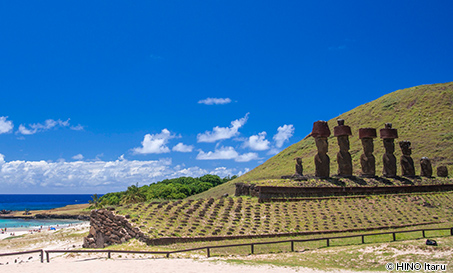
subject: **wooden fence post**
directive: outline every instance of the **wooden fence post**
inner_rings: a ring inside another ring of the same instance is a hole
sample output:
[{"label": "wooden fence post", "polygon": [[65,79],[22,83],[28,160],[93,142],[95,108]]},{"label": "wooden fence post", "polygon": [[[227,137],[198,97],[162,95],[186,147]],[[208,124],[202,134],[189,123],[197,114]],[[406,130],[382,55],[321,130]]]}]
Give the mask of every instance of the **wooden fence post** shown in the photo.
[{"label": "wooden fence post", "polygon": [[364,241],[365,236],[363,235],[361,236],[362,244],[366,243],[365,242],[365,239]]},{"label": "wooden fence post", "polygon": [[328,248],[330,245],[329,238],[326,239],[327,245]]},{"label": "wooden fence post", "polygon": [[41,263],[45,262],[44,261],[44,251],[45,250],[41,249],[41,255],[40,253],[41,259]]},{"label": "wooden fence post", "polygon": [[396,233],[394,232],[392,233],[393,237],[393,241],[396,241]]},{"label": "wooden fence post", "polygon": [[47,250],[46,253],[47,263],[51,262],[50,261],[49,253]]},{"label": "wooden fence post", "polygon": [[453,236],[453,228],[451,228],[450,233],[451,231],[451,236]]},{"label": "wooden fence post", "polygon": [[108,251],[108,259],[112,258],[111,257],[111,251]]},{"label": "wooden fence post", "polygon": [[291,252],[294,252],[294,241],[291,241]]},{"label": "wooden fence post", "polygon": [[422,235],[424,239],[425,237],[425,230],[422,230]]},{"label": "wooden fence post", "polygon": [[207,256],[209,259],[210,255],[210,248],[209,247],[205,248],[207,249]]},{"label": "wooden fence post", "polygon": [[251,244],[251,254],[254,254],[254,244]]},{"label": "wooden fence post", "polygon": [[167,252],[166,257],[169,258],[170,254],[170,252]]}]

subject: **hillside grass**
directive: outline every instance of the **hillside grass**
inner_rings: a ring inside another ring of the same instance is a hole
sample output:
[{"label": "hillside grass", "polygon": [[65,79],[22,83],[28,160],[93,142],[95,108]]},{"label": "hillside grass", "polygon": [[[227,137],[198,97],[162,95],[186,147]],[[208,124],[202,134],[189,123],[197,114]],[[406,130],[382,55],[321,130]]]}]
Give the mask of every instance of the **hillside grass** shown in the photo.
[{"label": "hillside grass", "polygon": [[[362,152],[361,142],[358,138],[358,129],[366,127],[376,128],[378,135],[374,142],[375,149],[374,154],[376,161],[376,175],[382,175],[382,156],[384,152],[382,142],[379,138],[379,129],[384,128],[384,124],[388,122],[392,123],[394,128],[398,129],[399,138],[395,140],[395,155],[398,161],[402,154],[397,141],[408,140],[412,142],[412,156],[415,164],[416,174],[420,173],[419,159],[425,156],[431,159],[433,167],[433,174],[436,175],[437,166],[446,165],[451,175],[453,170],[453,82],[441,84],[425,85],[399,90],[383,96],[378,99],[362,105],[328,121],[332,134],[328,139],[329,145],[330,169],[331,177],[337,173],[337,166],[336,155],[339,150],[336,140],[333,136],[333,127],[337,125],[336,119],[345,119],[345,124],[351,127],[353,134],[350,138],[350,151],[355,175],[360,175],[360,156]],[[294,157],[302,157],[304,175],[314,175],[314,157],[317,152],[314,139],[308,136],[302,140],[292,145],[249,172],[221,186],[196,195],[191,198],[201,198],[218,197],[223,193],[234,194],[234,183],[241,182],[249,183],[257,180],[278,179],[284,175],[290,175],[294,173]],[[304,126],[311,128],[313,124],[295,125]],[[402,173],[398,163],[398,174]]]},{"label": "hillside grass", "polygon": [[213,199],[184,200],[146,203],[142,203],[117,207],[116,212],[123,215],[129,215],[130,221],[139,228],[151,238],[172,237],[189,237],[269,235],[310,232],[338,232],[354,230],[368,230],[449,222],[453,222],[453,192],[441,193],[397,194],[369,196],[359,196],[354,198],[340,197],[334,197],[322,199],[314,198],[308,198],[294,202],[281,202],[259,203],[257,198],[251,197],[240,197]]}]

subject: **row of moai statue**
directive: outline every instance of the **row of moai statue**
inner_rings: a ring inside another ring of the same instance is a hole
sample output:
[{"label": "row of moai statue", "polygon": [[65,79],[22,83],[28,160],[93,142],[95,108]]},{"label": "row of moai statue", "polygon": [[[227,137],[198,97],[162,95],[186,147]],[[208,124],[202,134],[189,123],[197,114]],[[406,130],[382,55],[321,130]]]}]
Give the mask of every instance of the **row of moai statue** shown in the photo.
[{"label": "row of moai statue", "polygon": [[[314,137],[318,152],[315,157],[315,177],[326,178],[330,177],[330,159],[327,154],[328,150],[328,143],[327,139],[331,133],[326,121],[318,121],[313,124],[312,136]],[[350,126],[345,125],[343,119],[338,119],[338,126],[334,126],[334,136],[337,137],[339,148],[337,155],[338,171],[338,176],[343,177],[351,177],[353,173],[352,162],[351,156],[349,152],[350,147],[349,142],[349,138],[352,134]],[[383,176],[388,177],[397,177],[397,161],[394,154],[395,150],[395,140],[398,136],[397,129],[392,128],[392,123],[386,123],[384,128],[380,129],[380,137],[383,141],[385,152],[383,156]],[[362,142],[363,152],[360,159],[363,177],[376,177],[374,150],[374,139],[377,137],[376,128],[359,128],[359,138]],[[403,176],[410,177],[415,177],[415,171],[414,162],[411,156],[411,141],[400,141],[399,143],[402,153],[400,161]],[[431,177],[433,172],[430,160],[426,157],[422,157],[420,161],[421,169],[420,176]],[[296,176],[303,176],[302,158],[296,157]],[[437,167],[437,177],[448,177],[448,170],[445,165]]]}]

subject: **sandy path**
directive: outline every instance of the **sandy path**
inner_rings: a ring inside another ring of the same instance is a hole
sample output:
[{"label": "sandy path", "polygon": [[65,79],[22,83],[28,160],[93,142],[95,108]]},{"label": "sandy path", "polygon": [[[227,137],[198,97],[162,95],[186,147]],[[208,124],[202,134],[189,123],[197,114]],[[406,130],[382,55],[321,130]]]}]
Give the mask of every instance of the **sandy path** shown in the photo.
[{"label": "sandy path", "polygon": [[[51,254],[51,258],[50,263],[40,263],[39,253],[31,254],[0,257],[0,273],[18,272],[43,273],[70,273],[75,272],[92,273],[145,273],[149,272],[170,273],[229,273],[233,272],[254,273],[326,273],[325,271],[311,269],[300,267],[296,268],[286,267],[280,267],[269,265],[240,265],[232,263],[228,263],[218,258],[209,258],[201,257],[193,259],[187,258],[154,258],[126,257],[111,257],[114,259],[106,259],[106,254],[87,254],[83,253],[74,255]],[[0,253],[4,253],[18,251],[22,251],[41,248],[46,249],[71,249],[81,247],[77,240],[53,241],[44,241],[40,243],[26,246],[19,249],[0,249]],[[89,223],[86,223],[64,228],[67,233],[82,232],[86,232],[89,227]],[[327,272],[331,273],[351,273],[354,271],[340,270]],[[46,230],[42,234],[55,232]]]},{"label": "sandy path", "polygon": [[[0,271],[3,273],[31,272],[35,273],[68,273],[72,272],[95,273],[151,273],[155,272],[162,273],[226,273],[236,272],[259,273],[292,273],[296,272],[303,273],[325,273],[325,271],[316,270],[304,268],[296,268],[269,266],[259,266],[237,265],[211,259],[198,260],[186,259],[167,259],[163,258],[157,259],[114,259],[97,258],[77,259],[60,257],[52,259],[50,263],[40,263],[39,261],[27,262],[19,264],[0,265]],[[330,273],[349,273],[353,271],[327,271]]]}]

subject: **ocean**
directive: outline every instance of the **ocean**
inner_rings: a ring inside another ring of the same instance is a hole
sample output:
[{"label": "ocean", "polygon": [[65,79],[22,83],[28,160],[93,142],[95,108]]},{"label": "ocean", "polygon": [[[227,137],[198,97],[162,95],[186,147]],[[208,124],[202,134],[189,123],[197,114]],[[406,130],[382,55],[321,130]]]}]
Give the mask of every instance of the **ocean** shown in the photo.
[{"label": "ocean", "polygon": [[[90,200],[92,200],[91,195],[87,194],[0,194],[0,210],[17,210],[22,211],[26,209],[29,210],[48,210],[54,208],[63,207],[67,205],[80,204],[86,204]],[[0,219],[0,228],[28,228],[44,226],[68,225],[78,223],[82,221],[74,220],[46,219]]]},{"label": "ocean", "polygon": [[46,210],[54,208],[63,207],[67,205],[80,204],[85,204],[92,199],[90,194],[0,194],[0,210],[17,210],[22,211],[26,209],[29,210]]}]

